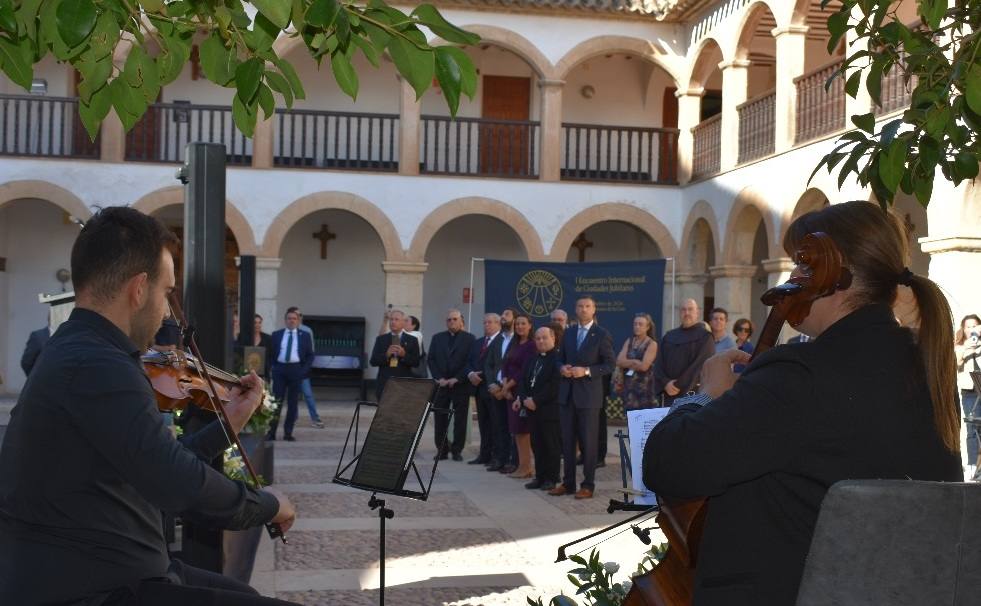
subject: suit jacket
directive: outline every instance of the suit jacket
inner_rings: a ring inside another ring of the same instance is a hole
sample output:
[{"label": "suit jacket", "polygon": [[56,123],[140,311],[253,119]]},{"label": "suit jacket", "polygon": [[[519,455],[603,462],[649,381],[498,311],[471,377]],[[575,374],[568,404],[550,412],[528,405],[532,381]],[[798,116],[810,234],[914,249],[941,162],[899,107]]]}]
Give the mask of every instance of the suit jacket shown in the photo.
[{"label": "suit jacket", "polygon": [[615,365],[611,334],[594,321],[583,341],[582,346],[577,349],[578,326],[570,328],[564,333],[562,347],[556,360],[559,366],[566,365],[588,367],[591,376],[579,378],[562,378],[559,393],[559,404],[564,405],[573,405],[577,408],[601,408],[603,404],[603,377],[612,373]]},{"label": "suit jacket", "polygon": [[389,359],[386,355],[386,351],[392,343],[392,334],[388,332],[376,337],[370,359],[370,364],[379,368],[376,383],[376,394],[380,397],[385,382],[391,377],[413,377],[412,369],[419,364],[420,352],[418,339],[404,332],[401,333],[399,341],[407,354],[398,360],[396,368],[390,367]]},{"label": "suit jacket", "polygon": [[[298,343],[298,351],[303,377],[307,376],[313,363],[314,357],[314,351],[313,342],[311,336],[303,330],[297,329]],[[285,329],[281,329],[272,333],[269,354],[271,361],[271,365],[277,365]]]},{"label": "suit jacket", "polygon": [[[483,379],[484,365],[487,354],[490,350],[490,343],[487,349],[482,352],[484,341],[487,335],[479,337],[475,337],[472,343],[468,357],[467,367],[465,369],[464,375],[468,377],[471,372],[478,372]],[[483,381],[475,388],[478,395],[487,389],[487,381]]]},{"label": "suit jacket", "polygon": [[498,374],[503,368],[506,357],[508,353],[517,342],[515,334],[512,336],[506,349],[502,350],[504,339],[503,333],[499,333],[490,344],[484,360],[484,377],[485,387],[498,382]]},{"label": "suit jacket", "polygon": [[468,360],[475,338],[470,332],[460,331],[454,338],[452,348],[450,344],[451,336],[448,330],[434,335],[431,340],[427,358],[429,371],[433,379],[446,379],[455,378],[461,383],[469,384],[467,377]]},{"label": "suit jacket", "polygon": [[517,396],[522,399],[530,397],[534,400],[536,405],[535,418],[545,421],[559,421],[559,413],[558,397],[561,378],[559,371],[559,366],[556,361],[558,353],[554,348],[543,356],[539,352],[530,358],[524,368],[523,380],[518,384]]},{"label": "suit jacket", "polygon": [[43,347],[50,337],[50,331],[48,327],[43,328],[31,332],[27,341],[25,347],[20,363],[26,377],[29,375],[40,354]]}]

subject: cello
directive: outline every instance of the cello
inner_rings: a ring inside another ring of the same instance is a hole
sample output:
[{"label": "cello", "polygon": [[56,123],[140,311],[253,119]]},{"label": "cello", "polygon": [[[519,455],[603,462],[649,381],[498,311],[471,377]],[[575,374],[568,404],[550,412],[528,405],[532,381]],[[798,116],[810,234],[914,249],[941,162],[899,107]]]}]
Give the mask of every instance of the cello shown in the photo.
[{"label": "cello", "polygon": [[[658,495],[659,512],[655,520],[667,538],[669,547],[665,557],[653,570],[633,578],[633,584],[624,601],[622,606],[687,606],[691,604],[694,588],[695,570],[709,499],[675,500]],[[763,327],[750,362],[758,356],[774,346],[785,322],[794,327],[799,326],[809,314],[813,301],[850,286],[852,278],[850,271],[843,264],[843,257],[830,236],[822,232],[815,232],[804,237],[794,256],[796,267],[788,281],[766,291],[761,297],[761,301],[772,308]]]}]

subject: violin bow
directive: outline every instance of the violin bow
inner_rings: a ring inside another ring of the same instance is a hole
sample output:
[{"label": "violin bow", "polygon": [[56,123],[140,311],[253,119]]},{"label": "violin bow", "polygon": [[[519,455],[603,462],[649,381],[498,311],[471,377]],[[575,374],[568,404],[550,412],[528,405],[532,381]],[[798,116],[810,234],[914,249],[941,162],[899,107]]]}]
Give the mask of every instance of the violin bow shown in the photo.
[{"label": "violin bow", "polygon": [[[187,337],[186,342],[195,358],[204,367],[202,373],[208,386],[208,396],[219,417],[219,423],[223,430],[230,445],[234,445],[237,449],[247,470],[254,487],[260,489],[260,484],[258,476],[240,441],[238,434],[232,425],[223,404],[217,395],[217,391],[205,361],[198,348],[193,332],[188,332],[185,318],[175,292],[171,292],[168,297],[171,312],[183,334]],[[271,539],[280,538],[284,544],[289,543],[279,523],[267,523],[265,527]]]}]

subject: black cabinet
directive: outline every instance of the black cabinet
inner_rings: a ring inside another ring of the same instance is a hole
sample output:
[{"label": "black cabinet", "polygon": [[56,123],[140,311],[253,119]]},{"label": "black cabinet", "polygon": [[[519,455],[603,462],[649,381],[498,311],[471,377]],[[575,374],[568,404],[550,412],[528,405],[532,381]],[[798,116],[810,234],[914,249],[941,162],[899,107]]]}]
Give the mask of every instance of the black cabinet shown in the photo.
[{"label": "black cabinet", "polygon": [[303,323],[313,331],[315,357],[310,376],[312,385],[358,387],[361,392],[361,398],[365,399],[364,370],[366,366],[365,343],[366,322],[364,317],[328,316],[309,316],[304,316]]}]

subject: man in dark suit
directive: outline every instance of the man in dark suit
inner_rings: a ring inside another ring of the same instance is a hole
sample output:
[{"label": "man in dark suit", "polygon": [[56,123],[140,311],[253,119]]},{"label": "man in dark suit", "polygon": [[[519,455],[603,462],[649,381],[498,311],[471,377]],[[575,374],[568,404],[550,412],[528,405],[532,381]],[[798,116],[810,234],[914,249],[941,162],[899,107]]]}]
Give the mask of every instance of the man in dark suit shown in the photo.
[{"label": "man in dark suit", "polygon": [[[615,360],[610,333],[595,323],[595,301],[587,295],[578,299],[576,305],[577,325],[566,331],[558,358],[562,380],[560,384],[559,399],[564,469],[563,483],[548,492],[551,496],[558,496],[575,493],[577,499],[591,498],[593,494],[599,435],[599,415],[603,402],[603,376],[610,374],[614,368]],[[576,492],[576,457],[575,448],[577,436],[583,452],[584,481]]]},{"label": "man in dark suit", "polygon": [[502,372],[505,360],[514,341],[513,323],[515,310],[508,308],[501,313],[501,331],[491,344],[484,361],[484,378],[487,385],[488,397],[488,407],[490,411],[492,439],[492,461],[487,470],[510,474],[516,469],[512,462],[516,457],[512,457],[511,436],[508,427],[507,407],[511,404],[496,396],[501,392],[503,380]]},{"label": "man in dark suit", "polygon": [[370,364],[379,368],[376,383],[376,399],[380,401],[386,381],[391,377],[413,377],[412,369],[419,364],[420,352],[418,340],[414,337],[404,332],[405,314],[397,309],[389,313],[389,332],[378,336],[375,341],[370,359]]},{"label": "man in dark suit", "polygon": [[432,378],[436,380],[439,387],[436,393],[434,407],[446,412],[435,414],[435,440],[439,458],[443,459],[447,458],[447,448],[446,439],[449,411],[452,405],[454,424],[454,439],[449,448],[454,461],[463,461],[462,452],[465,443],[471,386],[467,379],[467,367],[468,357],[475,337],[464,329],[464,323],[461,312],[455,308],[447,311],[446,322],[447,330],[436,334],[432,337],[428,353],[428,367]]},{"label": "man in dark suit", "polygon": [[543,326],[535,331],[535,341],[538,354],[525,368],[524,376],[517,393],[518,404],[526,409],[527,414],[534,416],[532,442],[534,451],[536,478],[524,486],[528,489],[553,490],[559,481],[561,449],[561,435],[559,406],[557,401],[561,378],[556,360],[558,353],[555,343],[555,334],[551,326]]},{"label": "man in dark suit", "polygon": [[29,376],[31,371],[39,356],[43,347],[50,337],[50,332],[49,327],[45,327],[31,332],[27,341],[20,363],[25,375]]},{"label": "man in dark suit", "polygon": [[286,328],[273,332],[271,340],[271,356],[272,361],[271,372],[273,383],[273,395],[280,403],[280,407],[273,418],[267,439],[274,441],[284,396],[286,399],[287,413],[284,425],[284,441],[295,441],[293,431],[297,416],[297,404],[303,379],[308,375],[314,359],[314,348],[310,335],[299,329],[300,317],[296,311],[288,311],[285,316]]},{"label": "man in dark suit", "polygon": [[475,398],[478,416],[478,425],[480,436],[480,451],[476,458],[467,463],[491,465],[493,460],[493,438],[491,412],[491,407],[496,400],[490,396],[487,390],[488,383],[484,379],[484,365],[487,353],[493,342],[500,332],[500,316],[495,313],[486,313],[483,320],[484,334],[482,338],[474,340],[470,352],[466,376],[471,385],[476,389]]}]

